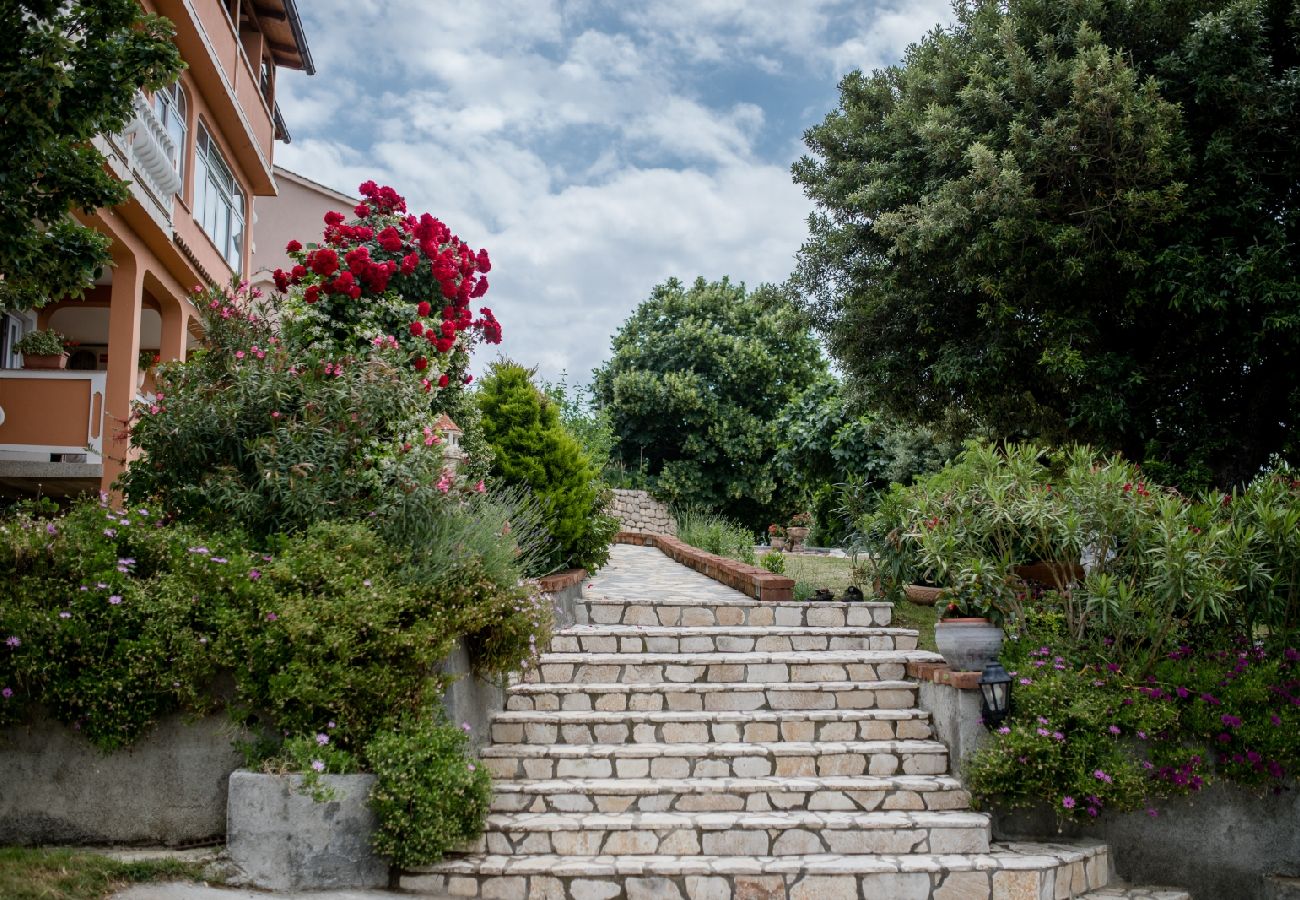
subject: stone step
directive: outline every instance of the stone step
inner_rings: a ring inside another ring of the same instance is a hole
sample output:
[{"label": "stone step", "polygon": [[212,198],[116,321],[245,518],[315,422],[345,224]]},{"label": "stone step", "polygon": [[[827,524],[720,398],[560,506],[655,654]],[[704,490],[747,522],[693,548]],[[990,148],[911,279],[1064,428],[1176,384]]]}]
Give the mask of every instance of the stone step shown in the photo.
[{"label": "stone step", "polygon": [[587,744],[709,742],[840,741],[910,739],[930,739],[929,713],[916,709],[897,710],[725,711],[602,712],[596,711],[506,711],[495,715],[491,728],[491,740],[504,743]]},{"label": "stone step", "polygon": [[1083,843],[994,845],[987,854],[815,855],[772,857],[704,855],[622,856],[496,855],[478,854],[453,858],[402,879],[402,888],[460,897],[601,900],[618,897],[633,900],[754,900],[758,898],[790,898],[794,900],[995,900],[1062,900],[1079,897],[1108,884],[1110,865],[1104,844]]},{"label": "stone step", "polygon": [[948,757],[946,745],[936,741],[907,741],[627,744],[493,744],[482,749],[480,758],[495,779],[626,778],[712,778],[781,776],[882,775],[935,775],[947,773]]},{"label": "stone step", "polygon": [[945,812],[818,812],[790,810],[766,812],[646,813],[605,814],[601,813],[501,813],[488,815],[485,834],[468,851],[501,854],[551,854],[563,856],[630,855],[655,854],[733,856],[794,856],[817,854],[985,853],[989,850],[990,819],[984,814],[965,811]]},{"label": "stone step", "polygon": [[837,650],[914,650],[917,646],[917,631],[908,629],[866,626],[834,628],[783,626],[722,626],[700,627],[621,625],[577,625],[556,633],[550,645],[551,652],[667,652],[672,653]]},{"label": "stone step", "polygon": [[970,798],[957,779],[946,776],[856,776],[656,779],[616,778],[499,781],[494,784],[493,812],[663,812],[764,811],[802,809],[814,811],[939,810],[968,809]]},{"label": "stone step", "polygon": [[777,602],[736,599],[727,600],[664,596],[649,600],[597,596],[587,596],[576,606],[577,624],[703,627],[720,626],[859,627],[889,627],[892,615],[892,604],[876,602],[851,603],[802,601]]},{"label": "stone step", "polygon": [[586,710],[609,711],[705,710],[710,711],[867,709],[912,709],[916,708],[918,687],[914,682],[886,681],[868,684],[842,680],[838,682],[733,683],[585,684],[516,683],[508,689],[506,710]]},{"label": "stone step", "polygon": [[538,665],[529,670],[523,680],[533,683],[635,683],[640,684],[718,682],[869,682],[902,680],[908,662],[939,662],[943,657],[927,651],[898,651],[855,650],[833,651],[722,653],[548,653],[541,656]]},{"label": "stone step", "polygon": [[1177,888],[1161,887],[1128,886],[1120,884],[1116,884],[1090,891],[1081,896],[1081,900],[1191,900],[1191,893]]}]

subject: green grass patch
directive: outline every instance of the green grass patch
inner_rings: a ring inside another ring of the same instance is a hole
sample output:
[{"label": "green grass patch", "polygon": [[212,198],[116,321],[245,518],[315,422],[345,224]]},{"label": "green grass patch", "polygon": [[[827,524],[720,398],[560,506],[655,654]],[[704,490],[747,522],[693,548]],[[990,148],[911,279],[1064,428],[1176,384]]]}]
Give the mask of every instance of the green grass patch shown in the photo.
[{"label": "green grass patch", "polygon": [[[784,554],[785,574],[796,581],[795,598],[808,599],[817,588],[828,588],[838,597],[847,586],[856,583],[870,599],[880,599],[871,597],[870,578],[854,578],[852,559],[800,554]],[[935,651],[933,627],[938,615],[938,608],[920,606],[904,601],[893,605],[892,627],[915,629],[918,633],[918,648]]]},{"label": "green grass patch", "polygon": [[103,900],[114,892],[131,884],[162,881],[202,881],[202,864],[171,859],[122,861],[92,852],[60,849],[9,848],[0,848],[0,896],[8,900]]}]

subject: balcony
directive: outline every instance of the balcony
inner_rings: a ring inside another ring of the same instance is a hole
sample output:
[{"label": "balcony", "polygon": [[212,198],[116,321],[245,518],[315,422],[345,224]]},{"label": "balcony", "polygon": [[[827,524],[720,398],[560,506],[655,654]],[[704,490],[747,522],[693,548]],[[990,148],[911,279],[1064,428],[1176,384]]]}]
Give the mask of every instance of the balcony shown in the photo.
[{"label": "balcony", "polygon": [[134,99],[133,117],[120,134],[105,135],[102,149],[118,177],[132,182],[132,192],[141,205],[164,231],[170,235],[174,197],[181,189],[182,185],[173,160],[177,159],[177,148],[147,97],[138,91]]},{"label": "balcony", "polygon": [[7,494],[30,493],[33,483],[40,483],[43,494],[60,496],[100,490],[105,419],[104,411],[107,371],[83,371],[0,370],[0,492]]}]

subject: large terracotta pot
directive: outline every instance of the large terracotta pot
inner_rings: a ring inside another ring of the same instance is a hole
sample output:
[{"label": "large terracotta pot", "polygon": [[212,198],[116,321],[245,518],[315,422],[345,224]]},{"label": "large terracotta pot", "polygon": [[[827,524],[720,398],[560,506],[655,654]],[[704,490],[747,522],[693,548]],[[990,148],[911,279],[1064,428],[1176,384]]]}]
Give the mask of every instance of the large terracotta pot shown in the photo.
[{"label": "large terracotta pot", "polygon": [[1003,630],[985,618],[952,618],[938,621],[935,626],[935,641],[937,649],[953,671],[982,671],[987,663],[997,660],[1003,640]]},{"label": "large terracotta pot", "polygon": [[944,594],[944,588],[913,584],[905,586],[904,591],[905,597],[914,604],[925,606],[934,606]]},{"label": "large terracotta pot", "polygon": [[792,526],[787,528],[787,534],[790,548],[792,551],[800,548],[805,541],[809,532],[809,528],[801,526]]},{"label": "large terracotta pot", "polygon": [[67,352],[55,355],[41,355],[23,354],[23,369],[44,369],[49,370],[66,368],[68,357]]}]

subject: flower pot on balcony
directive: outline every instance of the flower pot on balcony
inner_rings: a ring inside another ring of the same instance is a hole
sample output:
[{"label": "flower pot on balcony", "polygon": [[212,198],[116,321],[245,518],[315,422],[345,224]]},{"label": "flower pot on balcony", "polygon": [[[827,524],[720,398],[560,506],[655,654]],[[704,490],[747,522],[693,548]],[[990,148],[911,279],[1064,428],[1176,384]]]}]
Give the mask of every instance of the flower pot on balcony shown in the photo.
[{"label": "flower pot on balcony", "polygon": [[987,663],[997,660],[1003,640],[1003,630],[986,618],[951,618],[938,621],[935,625],[935,643],[938,651],[953,671],[982,671]]},{"label": "flower pot on balcony", "polygon": [[61,370],[66,368],[68,359],[68,353],[52,355],[41,355],[23,354],[23,369]]}]

